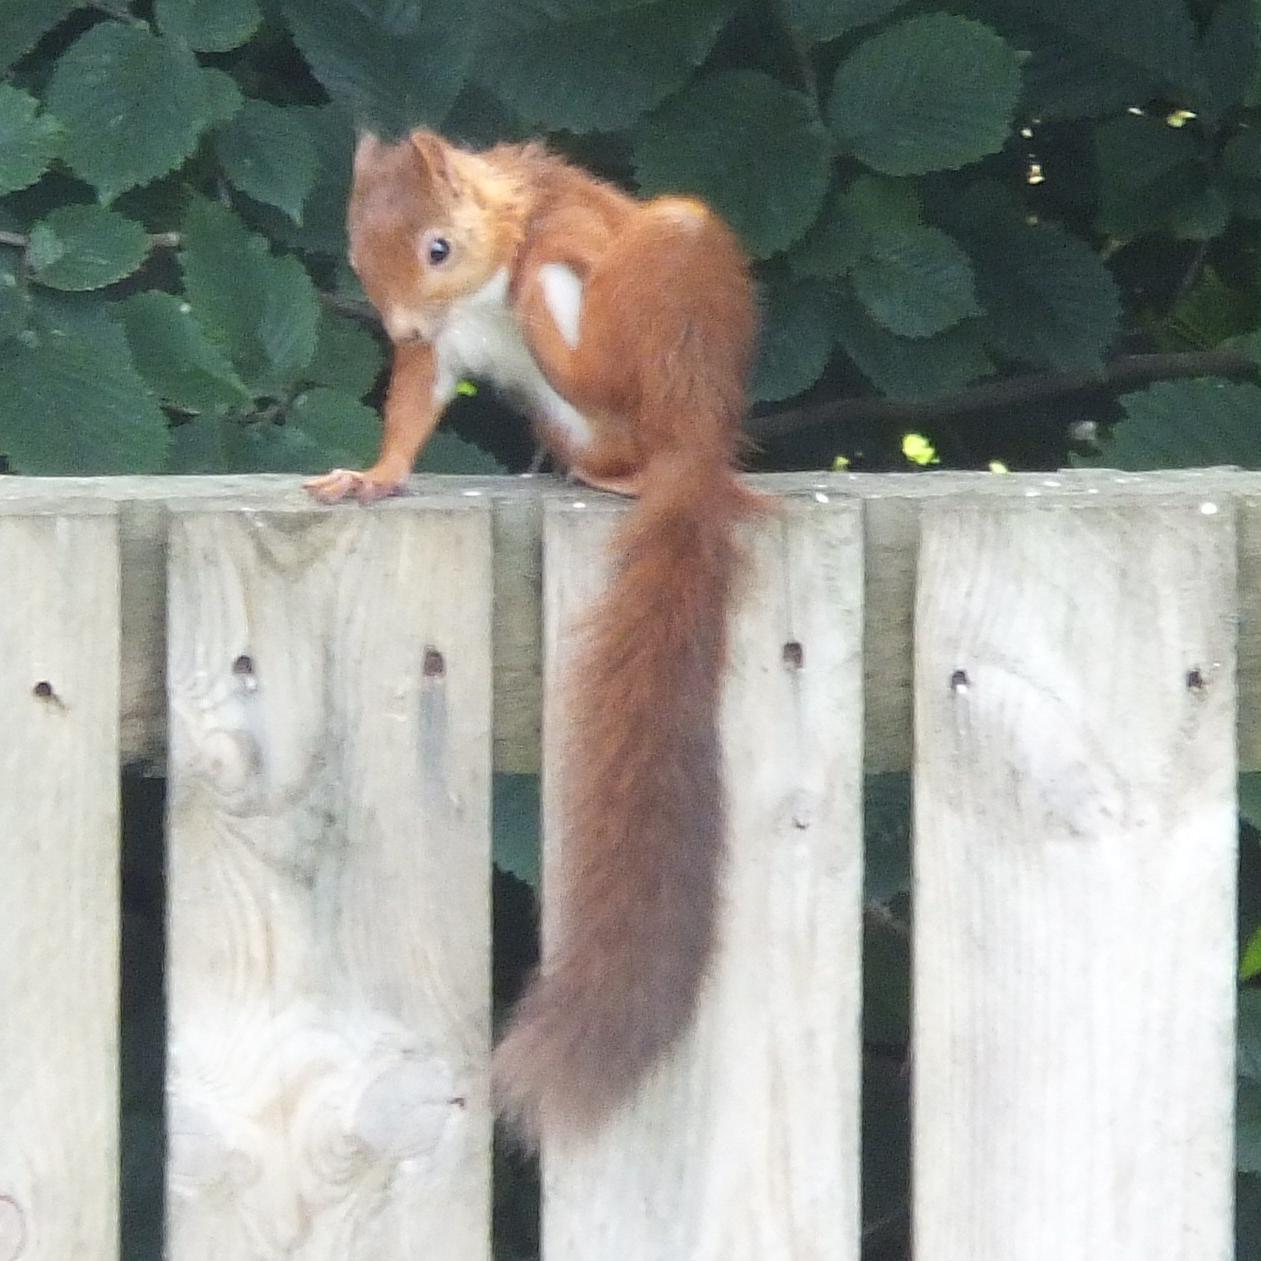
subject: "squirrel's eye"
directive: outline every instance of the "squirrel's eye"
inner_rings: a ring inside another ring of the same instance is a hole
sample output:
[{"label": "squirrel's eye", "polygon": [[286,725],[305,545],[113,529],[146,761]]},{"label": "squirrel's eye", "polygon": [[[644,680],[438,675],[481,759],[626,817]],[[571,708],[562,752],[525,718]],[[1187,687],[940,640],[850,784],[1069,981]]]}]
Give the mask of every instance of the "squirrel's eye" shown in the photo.
[{"label": "squirrel's eye", "polygon": [[451,251],[450,243],[445,237],[437,236],[430,239],[427,245],[426,252],[428,260],[432,265],[439,265],[447,259]]}]

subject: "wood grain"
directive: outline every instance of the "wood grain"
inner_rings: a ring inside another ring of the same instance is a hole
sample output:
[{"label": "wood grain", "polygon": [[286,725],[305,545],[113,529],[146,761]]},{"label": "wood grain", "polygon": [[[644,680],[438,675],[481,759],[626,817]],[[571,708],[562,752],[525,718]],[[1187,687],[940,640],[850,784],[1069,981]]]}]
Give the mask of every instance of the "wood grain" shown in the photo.
[{"label": "wood grain", "polygon": [[[722,723],[730,802],[730,855],[719,953],[693,1034],[628,1109],[594,1139],[545,1150],[544,1255],[547,1261],[769,1261],[842,1261],[859,1256],[858,1158],[861,845],[861,526],[856,504],[785,501],[780,515],[751,533],[743,596],[734,627]],[[549,504],[546,516],[546,636],[550,703],[563,683],[569,634],[604,572],[604,550],[615,513],[601,501]],[[556,805],[563,768],[545,758],[546,865],[558,860]],[[548,746],[563,744],[556,710],[549,709]]]},{"label": "wood grain", "polygon": [[1062,498],[1025,505],[939,505],[924,513],[916,610],[914,1213],[917,1261],[1226,1261],[1234,1255],[1231,1226],[1235,913],[1235,543],[1232,515],[1186,499],[1092,505]]},{"label": "wood grain", "polygon": [[119,814],[118,793],[119,599],[118,524],[112,505],[89,505],[81,511],[41,510],[0,509],[0,714],[0,825],[5,869],[0,881],[0,1117],[0,1261],[116,1261],[118,1254],[118,1084]]},{"label": "wood grain", "polygon": [[[1104,470],[1073,470],[1051,474],[926,473],[898,474],[795,473],[760,476],[749,480],[771,494],[855,499],[864,503],[867,564],[865,610],[867,700],[864,749],[867,772],[907,771],[911,763],[911,621],[919,516],[925,505],[944,499],[1020,500],[1045,496],[1141,499],[1178,492],[1241,510],[1241,576],[1261,571],[1261,473],[1210,469],[1138,474]],[[165,533],[161,504],[189,499],[219,508],[298,510],[312,507],[296,476],[259,474],[209,477],[0,478],[0,504],[56,496],[64,503],[87,497],[120,505],[124,562],[122,747],[124,760],[160,768],[165,754]],[[481,497],[491,502],[495,515],[495,768],[502,771],[538,771],[541,712],[540,537],[542,504],[572,497],[570,489],[553,477],[461,477],[427,475],[412,478],[408,494],[417,497]],[[1261,769],[1261,669],[1245,669],[1240,675],[1239,754],[1244,769]],[[1261,662],[1261,582],[1241,583],[1241,663]],[[323,510],[333,515],[358,511],[345,505]]]},{"label": "wood grain", "polygon": [[489,1256],[489,839],[491,519],[484,501],[437,507],[399,502],[356,514],[176,511],[170,533],[169,1082],[168,1257],[173,1261],[402,1261],[420,1256],[475,1261]]}]

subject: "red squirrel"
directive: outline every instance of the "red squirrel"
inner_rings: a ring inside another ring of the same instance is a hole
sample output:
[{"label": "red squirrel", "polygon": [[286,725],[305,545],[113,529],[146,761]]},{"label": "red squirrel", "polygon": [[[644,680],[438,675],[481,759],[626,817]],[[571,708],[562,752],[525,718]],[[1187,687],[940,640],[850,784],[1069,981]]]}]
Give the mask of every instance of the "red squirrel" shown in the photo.
[{"label": "red squirrel", "polygon": [[335,470],[306,484],[317,498],[371,500],[398,490],[463,376],[486,378],[519,403],[557,463],[592,487],[638,497],[636,507],[616,536],[610,587],[588,617],[565,702],[566,757],[561,804],[564,855],[554,887],[558,905],[547,956],[512,1016],[492,1063],[497,1107],[525,1139],[593,1130],[623,1102],[688,1027],[713,948],[725,825],[717,720],[728,611],[738,562],[736,526],[758,503],[734,474],[757,316],[747,259],[732,231],[705,204],[681,196],[639,201],[532,143],[468,152],[426,130],[393,144],[365,135],[357,146],[348,214],[350,261],[395,347],[379,459],[366,471]]}]

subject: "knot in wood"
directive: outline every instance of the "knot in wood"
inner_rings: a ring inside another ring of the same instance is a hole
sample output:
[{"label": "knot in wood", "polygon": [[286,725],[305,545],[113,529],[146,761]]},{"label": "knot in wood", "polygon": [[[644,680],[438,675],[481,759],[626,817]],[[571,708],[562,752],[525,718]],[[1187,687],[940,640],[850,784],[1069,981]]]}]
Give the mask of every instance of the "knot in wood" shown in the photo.
[{"label": "knot in wood", "polygon": [[26,1223],[26,1216],[17,1201],[8,1195],[0,1194],[0,1261],[17,1261],[25,1250],[27,1240]]}]

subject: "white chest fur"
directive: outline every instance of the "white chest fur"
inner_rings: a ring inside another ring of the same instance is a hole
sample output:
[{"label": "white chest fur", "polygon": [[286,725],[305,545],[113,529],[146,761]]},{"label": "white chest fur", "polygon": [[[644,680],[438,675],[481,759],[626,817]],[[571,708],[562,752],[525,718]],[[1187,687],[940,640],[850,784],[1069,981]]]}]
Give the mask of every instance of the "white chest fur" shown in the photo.
[{"label": "white chest fur", "polygon": [[[591,433],[587,420],[549,385],[526,345],[516,314],[508,303],[508,274],[503,268],[480,289],[452,306],[433,342],[438,373],[435,383],[435,399],[442,405],[451,399],[460,378],[473,376],[488,380],[519,403],[533,418],[561,429],[570,442],[580,448],[589,444]],[[554,313],[558,324],[568,341],[572,329],[576,335],[580,283],[565,269],[578,287],[578,302],[573,300],[572,287],[566,308]]]}]

